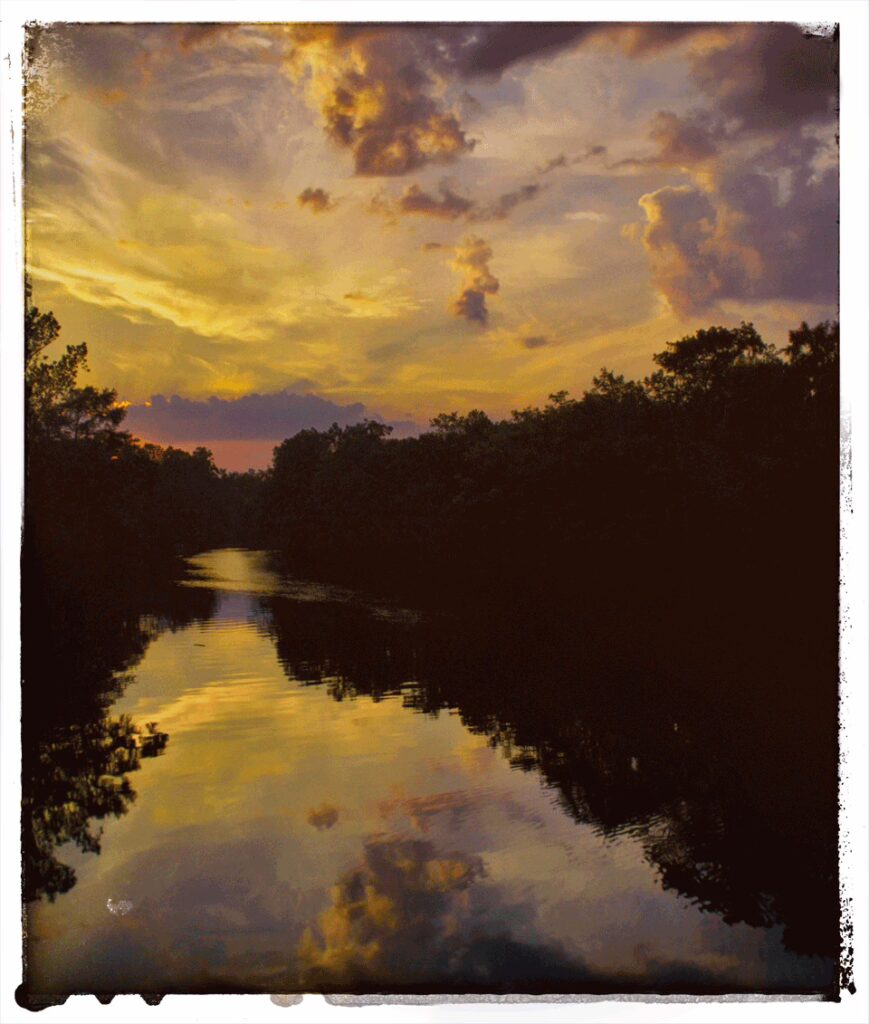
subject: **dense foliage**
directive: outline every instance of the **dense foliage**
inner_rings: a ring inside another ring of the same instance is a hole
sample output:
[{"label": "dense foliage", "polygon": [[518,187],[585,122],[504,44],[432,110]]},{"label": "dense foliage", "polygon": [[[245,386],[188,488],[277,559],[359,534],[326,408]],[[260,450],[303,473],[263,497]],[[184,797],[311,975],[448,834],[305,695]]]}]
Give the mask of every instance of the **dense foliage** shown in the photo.
[{"label": "dense foliage", "polygon": [[718,577],[743,589],[749,572],[752,592],[784,573],[820,574],[835,586],[838,500],[838,326],[827,324],[796,329],[782,352],[764,343],[750,323],[736,329],[708,328],[672,344],[654,359],[659,369],[640,383],[603,370],[580,401],[558,392],[545,407],[519,410],[506,420],[494,423],[482,412],[441,414],[421,437],[392,441],[387,426],[373,422],[325,431],[305,430],[276,448],[273,468],[263,485],[266,531],[299,569],[391,585],[414,585],[450,591],[473,584],[484,592],[565,591],[580,599],[623,601],[626,591],[689,588]]},{"label": "dense foliage", "polygon": [[193,551],[229,541],[241,528],[249,493],[258,484],[258,474],[225,474],[215,467],[210,450],[201,447],[192,452],[140,442],[120,428],[126,411],[113,390],[80,385],[79,378],[87,368],[87,345],[67,345],[64,353],[52,361],[46,350],[59,337],[60,327],[52,313],[42,313],[28,303],[25,326],[26,485],[24,551],[28,582],[43,573],[55,586],[60,579],[114,575],[146,554],[149,561],[159,561],[176,553]]}]

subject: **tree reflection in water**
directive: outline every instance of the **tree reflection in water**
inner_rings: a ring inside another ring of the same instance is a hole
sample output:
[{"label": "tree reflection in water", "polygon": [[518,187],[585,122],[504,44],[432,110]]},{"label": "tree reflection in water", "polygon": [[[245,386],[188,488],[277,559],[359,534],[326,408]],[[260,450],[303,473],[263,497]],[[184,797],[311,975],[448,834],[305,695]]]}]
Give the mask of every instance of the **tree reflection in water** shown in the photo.
[{"label": "tree reflection in water", "polygon": [[[609,836],[628,831],[639,838],[663,885],[727,921],[762,926],[783,925],[785,945],[797,953],[836,957],[839,951],[837,856],[837,731],[835,687],[817,681],[835,679],[835,628],[813,633],[820,638],[809,652],[794,642],[793,628],[768,614],[753,625],[752,614],[704,628],[702,612],[681,624],[694,640],[672,651],[652,609],[614,623],[587,607],[574,616],[563,607],[528,604],[519,612],[502,610],[417,621],[378,616],[353,605],[298,603],[271,597],[262,601],[282,664],[290,677],[327,688],[333,699],[400,697],[409,709],[428,714],[455,708],[470,731],[487,735],[518,770],[535,771],[553,788],[567,814]],[[327,947],[308,937],[310,970],[321,965]],[[339,917],[347,901],[341,898],[327,914]]]},{"label": "tree reflection in water", "polygon": [[215,601],[213,592],[174,586],[165,565],[153,574],[131,572],[122,579],[98,571],[86,580],[55,578],[53,587],[45,586],[36,564],[30,562],[25,573],[22,630],[22,844],[25,901],[66,893],[76,882],[75,870],[58,859],[57,848],[72,841],[82,852],[99,853],[102,829],[94,823],[125,814],[136,795],[128,775],[140,768],[142,759],[160,754],[170,738],[155,723],[137,724],[127,715],[111,715],[108,708],[120,696],[147,647],[159,634],[211,616]]}]

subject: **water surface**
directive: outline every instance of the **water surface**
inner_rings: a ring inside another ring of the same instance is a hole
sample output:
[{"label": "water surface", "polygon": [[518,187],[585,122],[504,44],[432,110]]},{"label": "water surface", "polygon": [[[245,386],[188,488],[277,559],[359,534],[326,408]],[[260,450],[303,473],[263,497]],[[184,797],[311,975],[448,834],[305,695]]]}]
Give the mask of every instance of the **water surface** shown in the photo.
[{"label": "water surface", "polygon": [[[208,552],[190,560],[185,588],[212,592],[206,615],[159,628],[107,713],[168,738],[151,751],[146,730],[131,745],[151,756],[127,776],[95,771],[98,792],[130,784],[136,795],[96,814],[103,829],[98,852],[85,850],[69,826],[51,859],[75,871],[74,885],[28,904],[28,985],[37,993],[347,990],[804,991],[830,986],[836,967],[828,949],[812,948],[812,919],[800,922],[800,900],[748,877],[753,838],[743,831],[732,854],[734,821],[747,812],[744,792],[730,775],[696,772],[690,724],[669,710],[622,729],[628,697],[610,692],[563,694],[561,712],[547,711],[563,657],[549,649],[554,668],[539,655],[533,672],[513,654],[517,639],[488,634],[488,647],[446,622],[433,630],[420,615],[336,588],[281,577],[263,553],[233,549]],[[802,928],[809,942],[789,939]]]}]

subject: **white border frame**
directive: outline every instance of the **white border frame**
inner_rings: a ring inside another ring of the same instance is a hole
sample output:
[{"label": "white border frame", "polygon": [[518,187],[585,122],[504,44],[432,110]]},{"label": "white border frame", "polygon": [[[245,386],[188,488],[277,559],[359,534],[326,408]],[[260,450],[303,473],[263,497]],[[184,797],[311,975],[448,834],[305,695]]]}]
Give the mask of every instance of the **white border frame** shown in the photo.
[{"label": "white border frame", "polygon": [[867,917],[867,719],[867,548],[869,444],[869,309],[865,293],[869,276],[869,135],[869,7],[864,0],[658,0],[613,0],[605,5],[581,0],[526,3],[518,0],[419,0],[411,6],[404,0],[246,0],[127,1],[89,0],[78,2],[9,0],[4,6],[0,52],[2,208],[2,343],[0,349],[0,468],[2,472],[2,547],[0,551],[0,671],[0,747],[2,751],[0,879],[2,958],[0,965],[0,1019],[4,1024],[35,1019],[14,1002],[14,991],[21,980],[19,809],[20,805],[19,554],[23,468],[22,415],[23,229],[21,215],[21,58],[24,22],[33,21],[573,21],[787,21],[805,24],[838,23],[841,29],[841,282],[843,467],[842,490],[842,622],[841,629],[843,789],[842,885],[853,912],[855,997],[843,992],[841,1003],[770,999],[733,1005],[733,1001],[594,999],[575,1004],[494,1002],[472,1004],[332,1006],[321,996],[306,996],[302,1005],[287,1010],[263,996],[167,996],[158,1007],[150,1007],[138,996],[120,996],[104,1007],[93,997],[71,997],[64,1005],[43,1010],[39,1021],[213,1021],[251,1022],[528,1020],[639,1021],[816,1021],[864,1022],[869,1019]]}]

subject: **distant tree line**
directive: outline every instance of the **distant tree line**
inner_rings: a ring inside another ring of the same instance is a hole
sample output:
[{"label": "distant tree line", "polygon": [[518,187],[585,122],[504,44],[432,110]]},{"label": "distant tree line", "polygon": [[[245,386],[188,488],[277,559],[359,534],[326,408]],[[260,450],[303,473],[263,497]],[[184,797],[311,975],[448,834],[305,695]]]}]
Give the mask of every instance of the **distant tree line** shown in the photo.
[{"label": "distant tree line", "polygon": [[258,474],[228,474],[216,469],[210,450],[199,447],[193,452],[141,442],[120,428],[126,412],[115,391],[80,384],[80,377],[87,369],[87,344],[67,345],[64,352],[52,360],[47,350],[59,337],[60,327],[55,317],[32,306],[28,287],[25,323],[25,387],[26,451],[24,557],[29,582],[42,575],[49,590],[66,579],[101,578],[134,563],[141,568],[143,556],[152,564],[162,564],[175,555],[230,542],[254,516],[248,505]]},{"label": "distant tree line", "polygon": [[781,352],[765,342],[750,323],[734,329],[712,327],[675,342],[654,357],[657,369],[643,381],[631,381],[604,368],[580,400],[556,392],[544,408],[525,408],[496,423],[482,412],[440,414],[420,437],[392,440],[387,426],[372,421],[327,431],[303,430],[276,448],[272,468],[263,481],[262,518],[264,532],[298,570],[377,584],[448,593],[526,594],[557,591],[581,600],[618,605],[638,591],[709,590],[714,579],[749,599],[760,591],[779,593],[784,577],[798,580],[796,594],[821,583],[828,598],[837,585],[838,503],[838,324],[799,327]]}]

